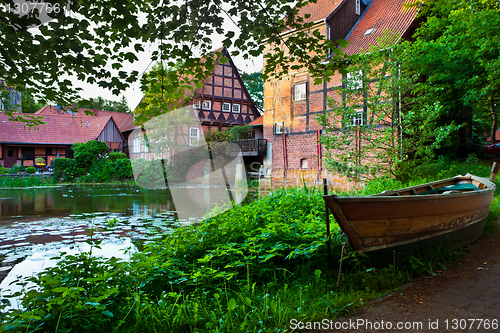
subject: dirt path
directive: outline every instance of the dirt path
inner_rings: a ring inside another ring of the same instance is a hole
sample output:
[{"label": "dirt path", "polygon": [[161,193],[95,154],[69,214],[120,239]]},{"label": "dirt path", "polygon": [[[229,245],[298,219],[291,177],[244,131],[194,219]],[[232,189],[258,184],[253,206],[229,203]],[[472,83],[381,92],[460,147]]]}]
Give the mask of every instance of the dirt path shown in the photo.
[{"label": "dirt path", "polygon": [[493,235],[483,237],[478,241],[466,248],[469,251],[459,267],[452,267],[447,271],[441,272],[436,276],[419,278],[401,291],[384,298],[376,300],[365,307],[348,316],[337,319],[329,323],[331,329],[325,329],[320,332],[500,332],[500,233],[498,229]]}]

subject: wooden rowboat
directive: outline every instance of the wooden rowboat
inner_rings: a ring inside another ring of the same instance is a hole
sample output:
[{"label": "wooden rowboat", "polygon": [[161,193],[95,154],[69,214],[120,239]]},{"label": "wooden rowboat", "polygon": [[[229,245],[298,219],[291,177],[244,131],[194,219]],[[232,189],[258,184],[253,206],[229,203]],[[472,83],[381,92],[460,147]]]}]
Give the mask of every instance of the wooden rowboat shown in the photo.
[{"label": "wooden rowboat", "polygon": [[421,185],[393,191],[385,191],[379,194],[365,197],[342,197],[328,194],[323,197],[327,206],[334,216],[341,229],[348,236],[350,245],[358,252],[367,254],[373,265],[383,265],[401,260],[415,250],[437,246],[447,246],[452,250],[472,243],[482,235],[495,189],[495,184],[487,179],[468,174],[464,176],[459,176]]}]

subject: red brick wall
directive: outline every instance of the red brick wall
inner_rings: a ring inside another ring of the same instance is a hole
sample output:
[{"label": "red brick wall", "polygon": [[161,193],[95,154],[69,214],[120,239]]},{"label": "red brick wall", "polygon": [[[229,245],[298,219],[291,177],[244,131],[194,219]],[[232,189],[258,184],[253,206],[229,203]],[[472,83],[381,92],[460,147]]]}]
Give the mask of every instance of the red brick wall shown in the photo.
[{"label": "red brick wall", "polygon": [[[268,80],[264,84],[264,138],[273,143],[272,164],[272,179],[275,184],[283,182],[292,185],[300,185],[304,181],[310,183],[321,182],[323,178],[327,178],[332,187],[339,188],[346,190],[350,188],[355,184],[347,182],[343,177],[326,171],[323,164],[318,167],[318,140],[316,131],[324,129],[316,120],[317,114],[329,109],[326,97],[340,100],[340,95],[331,89],[341,85],[342,76],[338,73],[328,81],[315,86],[314,80],[308,72],[303,71],[277,79]],[[307,100],[294,101],[293,90],[295,84],[307,82]],[[284,164],[283,135],[274,134],[274,123],[282,121],[285,125],[286,141],[287,145],[286,150],[287,165]],[[323,146],[321,144],[321,157],[325,154]],[[341,125],[339,120],[336,125]]]}]

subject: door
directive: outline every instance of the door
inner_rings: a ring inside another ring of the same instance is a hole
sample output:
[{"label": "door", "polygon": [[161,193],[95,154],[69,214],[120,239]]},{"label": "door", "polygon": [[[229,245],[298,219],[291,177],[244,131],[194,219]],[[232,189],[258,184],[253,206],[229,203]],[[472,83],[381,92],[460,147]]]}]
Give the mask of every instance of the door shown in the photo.
[{"label": "door", "polygon": [[7,168],[11,168],[17,161],[18,151],[18,147],[8,146],[4,146],[4,150],[3,154],[4,158],[4,166]]}]

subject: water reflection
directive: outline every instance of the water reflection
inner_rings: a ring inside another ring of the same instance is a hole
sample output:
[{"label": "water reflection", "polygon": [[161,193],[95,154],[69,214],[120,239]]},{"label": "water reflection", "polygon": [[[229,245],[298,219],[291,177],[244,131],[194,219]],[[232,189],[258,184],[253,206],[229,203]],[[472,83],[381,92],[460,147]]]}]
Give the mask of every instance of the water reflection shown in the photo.
[{"label": "water reflection", "polygon": [[65,186],[32,188],[22,189],[0,189],[0,222],[5,223],[11,221],[27,220],[47,216],[67,216],[71,214],[80,214],[84,212],[111,212],[129,215],[155,214],[157,212],[175,210],[170,193],[167,189],[159,190],[146,190],[134,186],[84,185],[69,185]]}]

